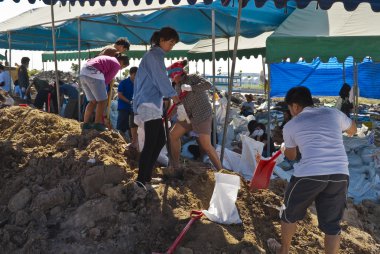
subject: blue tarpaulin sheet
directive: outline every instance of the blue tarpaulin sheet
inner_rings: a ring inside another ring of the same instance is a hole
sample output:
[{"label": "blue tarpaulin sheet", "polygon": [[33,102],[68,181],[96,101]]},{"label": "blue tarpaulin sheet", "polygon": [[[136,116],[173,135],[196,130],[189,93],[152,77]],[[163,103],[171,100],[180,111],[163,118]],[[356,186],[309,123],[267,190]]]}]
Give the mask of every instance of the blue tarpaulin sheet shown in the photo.
[{"label": "blue tarpaulin sheet", "polygon": [[[310,63],[300,61],[296,63],[285,62],[270,65],[271,74],[271,97],[284,97],[289,89],[295,86],[305,86],[309,88],[313,96],[338,96],[341,85],[345,82],[352,86],[354,85],[354,69],[352,56],[345,60],[344,67],[345,71],[343,71],[343,63],[339,63],[336,58],[332,58],[326,63],[321,62],[319,58]],[[358,64],[358,84],[361,97],[380,99],[380,63],[373,63],[368,57],[362,61],[364,62]]]}]

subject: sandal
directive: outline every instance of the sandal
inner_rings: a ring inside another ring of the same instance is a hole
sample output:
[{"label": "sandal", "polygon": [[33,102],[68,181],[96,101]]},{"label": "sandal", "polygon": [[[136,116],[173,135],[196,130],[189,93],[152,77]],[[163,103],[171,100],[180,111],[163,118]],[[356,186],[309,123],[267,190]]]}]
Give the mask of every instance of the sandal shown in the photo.
[{"label": "sandal", "polygon": [[267,245],[270,252],[270,253],[275,254],[280,250],[281,246],[281,245],[277,240],[273,238],[269,238],[267,241]]}]

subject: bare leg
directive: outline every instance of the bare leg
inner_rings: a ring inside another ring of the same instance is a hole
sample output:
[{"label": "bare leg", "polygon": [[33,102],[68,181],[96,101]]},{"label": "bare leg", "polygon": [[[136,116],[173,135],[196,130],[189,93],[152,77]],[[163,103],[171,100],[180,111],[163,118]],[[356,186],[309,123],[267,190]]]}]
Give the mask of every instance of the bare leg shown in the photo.
[{"label": "bare leg", "polygon": [[107,100],[105,100],[97,102],[96,112],[95,117],[95,123],[103,123],[103,113],[105,109],[107,104]]},{"label": "bare leg", "polygon": [[180,139],[187,131],[184,127],[179,124],[175,124],[171,131],[170,132],[170,145],[172,161],[171,162],[172,166],[175,168],[179,167],[179,163],[181,146],[181,141]]},{"label": "bare leg", "polygon": [[84,123],[88,123],[90,120],[92,114],[97,104],[98,103],[94,100],[92,101],[91,101],[87,104],[84,115]]},{"label": "bare leg", "polygon": [[220,161],[217,153],[215,149],[211,144],[211,139],[210,135],[206,134],[199,134],[199,142],[205,152],[206,152],[214,166],[215,166],[217,170],[221,170],[222,169],[222,165]]},{"label": "bare leg", "polygon": [[130,128],[130,131],[132,140],[131,144],[135,146],[138,151],[138,138],[137,129],[139,128],[133,127],[135,128]]},{"label": "bare leg", "polygon": [[281,248],[279,254],[288,254],[291,244],[292,237],[293,237],[296,231],[297,225],[296,223],[287,223],[283,221],[281,221]]},{"label": "bare leg", "polygon": [[339,252],[340,242],[340,235],[325,235],[325,240],[324,238],[325,244],[325,253],[328,254],[335,254]]}]

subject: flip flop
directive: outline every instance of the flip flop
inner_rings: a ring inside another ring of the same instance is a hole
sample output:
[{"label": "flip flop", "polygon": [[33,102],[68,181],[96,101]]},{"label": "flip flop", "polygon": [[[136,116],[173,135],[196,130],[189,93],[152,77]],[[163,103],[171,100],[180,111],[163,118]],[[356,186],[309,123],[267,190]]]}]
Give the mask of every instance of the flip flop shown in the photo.
[{"label": "flip flop", "polygon": [[269,238],[267,241],[267,245],[270,252],[270,253],[275,254],[276,254],[278,249],[281,248],[281,244],[275,239],[273,238]]}]

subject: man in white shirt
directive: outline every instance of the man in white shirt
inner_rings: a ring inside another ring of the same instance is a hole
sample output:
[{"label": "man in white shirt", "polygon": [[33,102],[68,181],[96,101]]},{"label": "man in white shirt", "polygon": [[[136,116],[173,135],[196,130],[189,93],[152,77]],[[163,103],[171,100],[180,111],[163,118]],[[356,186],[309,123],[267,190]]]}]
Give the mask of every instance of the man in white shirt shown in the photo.
[{"label": "man in white shirt", "polygon": [[349,178],[348,161],[343,143],[342,132],[346,132],[350,136],[356,134],[356,124],[343,113],[335,108],[314,108],[311,94],[308,88],[301,86],[292,88],[288,91],[285,100],[293,118],[283,128],[284,143],[282,149],[285,156],[292,161],[296,158],[298,148],[302,157],[299,163],[294,165],[294,173],[286,189],[283,206],[281,210],[281,244],[272,238],[268,240],[268,247],[272,252],[284,254],[289,252],[292,238],[296,231],[296,223],[304,218],[308,207],[315,201],[320,231],[325,232],[325,253],[331,254],[338,253],[340,241],[340,223],[344,212]]},{"label": "man in white shirt", "polygon": [[9,71],[6,71],[3,65],[1,63],[0,65],[0,89],[1,89],[9,93],[11,89],[11,77]]}]

